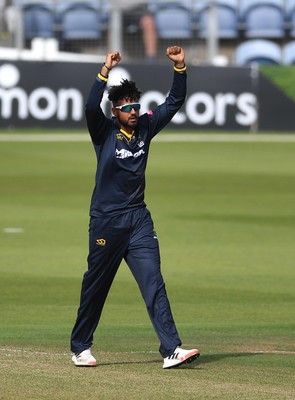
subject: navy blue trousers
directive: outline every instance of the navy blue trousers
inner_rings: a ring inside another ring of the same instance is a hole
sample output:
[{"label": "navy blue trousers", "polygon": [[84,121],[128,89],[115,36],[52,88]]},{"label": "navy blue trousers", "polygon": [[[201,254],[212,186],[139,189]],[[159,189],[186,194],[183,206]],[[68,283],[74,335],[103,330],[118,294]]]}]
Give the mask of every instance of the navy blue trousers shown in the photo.
[{"label": "navy blue trousers", "polygon": [[89,244],[88,269],[84,275],[82,283],[80,303],[76,320],[71,337],[71,350],[75,353],[79,353],[84,350],[90,348],[93,342],[93,334],[99,322],[105,301],[116,273],[124,258],[137,282],[146,305],[149,316],[160,341],[160,346],[159,350],[162,357],[166,357],[173,353],[176,347],[182,345],[175,325],[160,268],[160,254],[157,236],[154,231],[153,222],[149,212],[145,207],[111,218],[91,218],[89,229]]}]

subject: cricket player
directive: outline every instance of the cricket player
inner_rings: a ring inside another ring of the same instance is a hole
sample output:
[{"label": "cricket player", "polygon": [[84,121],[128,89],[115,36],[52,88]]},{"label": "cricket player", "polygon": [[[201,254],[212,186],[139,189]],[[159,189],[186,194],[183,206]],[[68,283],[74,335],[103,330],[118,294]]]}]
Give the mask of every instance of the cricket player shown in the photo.
[{"label": "cricket player", "polygon": [[150,318],[160,342],[159,352],[163,358],[163,368],[172,368],[196,359],[200,354],[197,349],[186,350],[180,347],[181,341],[172,314],[160,267],[160,256],[158,240],[150,213],[147,208],[144,200],[145,184],[145,173],[151,140],[164,128],[184,103],[186,94],[186,77],[185,54],[181,47],[173,46],[167,48],[166,55],[174,64],[172,86],[165,102],[153,110],[140,116],[140,92],[135,82],[123,79],[120,84],[109,88],[108,97],[112,105],[113,118],[106,118],[100,105],[110,73],[122,60],[120,52],[109,52],[106,56],[106,60],[91,89],[85,110],[88,128],[97,157],[96,181],[91,201],[90,212],[88,268],[83,277],[80,302],[76,321],[71,336],[72,361],[77,366],[91,367],[96,365],[96,360],[91,353],[94,332],[99,322],[106,298],[121,261],[125,260],[138,284]]}]

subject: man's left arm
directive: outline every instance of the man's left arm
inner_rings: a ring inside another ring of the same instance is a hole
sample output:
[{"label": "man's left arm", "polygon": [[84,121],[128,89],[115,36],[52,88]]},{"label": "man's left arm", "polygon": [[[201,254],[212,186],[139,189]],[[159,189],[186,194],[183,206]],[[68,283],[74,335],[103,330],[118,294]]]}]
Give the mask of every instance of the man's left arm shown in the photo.
[{"label": "man's left arm", "polygon": [[187,90],[187,80],[186,65],[180,69],[174,66],[174,73],[172,85],[168,96],[165,101],[169,113],[171,113],[173,117],[177,111],[181,108],[185,101]]},{"label": "man's left arm", "polygon": [[185,101],[187,88],[187,78],[184,53],[183,49],[177,46],[167,48],[166,56],[174,62],[174,72],[172,85],[169,94],[166,99],[164,103],[160,105],[152,112],[150,112],[148,116],[151,135],[153,137],[169,123],[173,117],[179,110]]}]

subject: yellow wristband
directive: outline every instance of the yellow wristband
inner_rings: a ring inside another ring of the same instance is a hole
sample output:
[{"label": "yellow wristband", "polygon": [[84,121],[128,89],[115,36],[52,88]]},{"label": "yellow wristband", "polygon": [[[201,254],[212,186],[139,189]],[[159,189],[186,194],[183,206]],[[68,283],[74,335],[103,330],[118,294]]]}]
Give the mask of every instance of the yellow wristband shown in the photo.
[{"label": "yellow wristband", "polygon": [[177,72],[182,72],[186,71],[186,66],[185,66],[182,68],[178,68],[174,66],[174,70]]},{"label": "yellow wristband", "polygon": [[98,73],[97,77],[102,80],[106,82],[108,81],[108,78],[104,76],[100,73]]}]

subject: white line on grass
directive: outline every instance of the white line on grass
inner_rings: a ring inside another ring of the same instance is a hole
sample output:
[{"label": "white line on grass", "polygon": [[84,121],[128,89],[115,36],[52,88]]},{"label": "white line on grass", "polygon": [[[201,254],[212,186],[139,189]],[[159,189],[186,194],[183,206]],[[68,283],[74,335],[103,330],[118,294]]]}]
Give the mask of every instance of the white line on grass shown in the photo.
[{"label": "white line on grass", "polygon": [[[38,355],[43,356],[43,355],[60,356],[69,356],[70,352],[68,353],[54,353],[38,351],[33,351],[29,349],[25,350],[26,349],[16,349],[4,348],[0,348],[0,351],[10,353],[30,354]],[[120,352],[120,354],[123,353],[130,354],[128,353],[135,354],[158,354],[158,352],[156,351],[133,351],[129,352]],[[114,353],[119,353],[117,352],[111,352]]]},{"label": "white line on grass", "polygon": [[90,138],[88,134],[0,134],[0,141],[15,142],[89,142]]},{"label": "white line on grass", "polygon": [[31,354],[43,356],[45,355],[58,356],[67,356],[70,354],[68,353],[53,353],[37,351],[33,351],[29,349],[27,350],[22,349],[18,349],[0,348],[0,352],[1,351],[9,353],[16,353],[27,354]]},{"label": "white line on grass", "polygon": [[3,231],[5,233],[24,233],[24,228],[16,227],[6,227],[8,228],[4,228]]},{"label": "white line on grass", "polygon": [[[21,349],[0,348],[0,351],[8,353],[32,354],[36,355],[45,356],[43,355],[52,356],[69,356],[70,352],[68,353],[54,353],[38,351],[33,351],[29,349],[28,350],[22,349]],[[243,351],[238,353],[241,354],[246,354],[277,355],[295,355],[295,351],[268,351],[258,350],[256,351]],[[127,354],[131,353],[132,354],[158,354],[158,352],[156,351],[133,351],[129,352],[120,352],[120,354],[124,353]],[[119,353],[117,352],[112,352],[115,353]]]},{"label": "white line on grass", "polygon": [[295,135],[277,134],[255,134],[251,133],[247,134],[201,134],[195,133],[197,134],[181,134],[177,135],[173,134],[164,134],[160,135],[155,138],[156,141],[167,142],[251,142],[295,142]]},{"label": "white line on grass", "polygon": [[[160,142],[251,142],[295,142],[295,134],[258,134],[254,133],[240,134],[226,134],[222,133],[214,134],[201,134],[197,133],[183,134],[165,134],[164,132],[155,138],[155,141]],[[0,134],[0,142],[89,142],[91,137],[86,133],[84,134]]]},{"label": "white line on grass", "polygon": [[245,352],[245,354],[262,354],[279,355],[295,355],[295,352],[293,351],[263,351],[257,350],[259,351],[255,351]]}]

